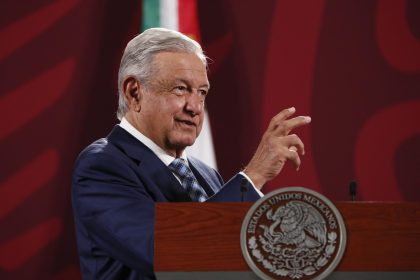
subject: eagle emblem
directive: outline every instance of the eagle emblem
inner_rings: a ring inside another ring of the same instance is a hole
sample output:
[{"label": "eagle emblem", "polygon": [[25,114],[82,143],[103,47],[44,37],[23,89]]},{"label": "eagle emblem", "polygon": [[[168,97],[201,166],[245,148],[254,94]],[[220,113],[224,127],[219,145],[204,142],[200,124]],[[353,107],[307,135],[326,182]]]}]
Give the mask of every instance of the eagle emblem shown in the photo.
[{"label": "eagle emblem", "polygon": [[301,187],[293,187],[275,191],[265,196],[250,209],[243,223],[241,235],[242,249],[246,260],[252,269],[263,279],[323,279],[334,269],[343,255],[346,239],[344,223],[340,214],[333,204],[320,194]]},{"label": "eagle emblem", "polygon": [[300,248],[316,248],[325,245],[326,241],[326,227],[324,219],[315,208],[305,203],[297,201],[292,201],[283,206],[280,207],[273,213],[272,209],[268,210],[266,215],[267,219],[274,222],[270,226],[260,225],[264,231],[264,237],[273,245],[277,244],[294,245]]}]

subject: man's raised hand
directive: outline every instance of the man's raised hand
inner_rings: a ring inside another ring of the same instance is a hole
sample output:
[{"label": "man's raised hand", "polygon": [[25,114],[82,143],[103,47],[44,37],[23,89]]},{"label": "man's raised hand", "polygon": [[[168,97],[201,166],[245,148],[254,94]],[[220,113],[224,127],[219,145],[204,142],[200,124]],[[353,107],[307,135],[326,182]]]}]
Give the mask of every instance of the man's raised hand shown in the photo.
[{"label": "man's raised hand", "polygon": [[304,145],[300,138],[295,134],[290,134],[292,130],[301,126],[309,124],[312,119],[308,116],[301,116],[290,118],[296,111],[294,107],[282,111],[274,117],[272,119],[253,157],[245,169],[244,172],[252,181],[257,188],[261,189],[265,183],[271,180],[277,176],[283,168],[287,160],[290,160],[298,170],[301,163],[300,155],[304,155]]}]

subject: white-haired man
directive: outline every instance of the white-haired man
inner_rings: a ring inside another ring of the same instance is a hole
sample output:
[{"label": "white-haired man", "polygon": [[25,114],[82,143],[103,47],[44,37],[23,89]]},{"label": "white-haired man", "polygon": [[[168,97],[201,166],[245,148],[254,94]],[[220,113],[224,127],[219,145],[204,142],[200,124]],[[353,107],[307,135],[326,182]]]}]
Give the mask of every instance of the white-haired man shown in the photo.
[{"label": "white-haired man", "polygon": [[[73,179],[72,196],[81,269],[84,279],[154,279],[153,264],[154,232],[154,203],[190,201],[205,202],[232,201],[255,201],[262,195],[259,191],[265,183],[278,175],[287,160],[291,160],[297,169],[300,164],[299,154],[304,154],[304,145],[297,135],[289,133],[295,128],[309,123],[311,118],[302,116],[291,118],[295,108],[283,110],[273,118],[254,156],[245,169],[237,174],[225,184],[217,172],[200,161],[185,154],[185,148],[194,143],[202,128],[205,102],[210,87],[207,75],[207,60],[198,43],[178,32],[160,28],[151,28],[129,41],[122,58],[119,73],[119,105],[117,115],[120,120],[108,136],[93,143],[81,153],[76,163]],[[247,185],[247,193],[240,192],[244,181]]]}]

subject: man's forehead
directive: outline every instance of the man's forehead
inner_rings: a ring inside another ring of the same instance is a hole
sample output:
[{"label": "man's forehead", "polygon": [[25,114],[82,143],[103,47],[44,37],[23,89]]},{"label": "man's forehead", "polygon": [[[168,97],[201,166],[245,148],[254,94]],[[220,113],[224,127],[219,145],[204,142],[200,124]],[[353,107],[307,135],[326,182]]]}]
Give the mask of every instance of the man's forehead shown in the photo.
[{"label": "man's forehead", "polygon": [[169,78],[172,80],[184,80],[184,82],[194,80],[202,86],[209,85],[207,74],[207,70],[204,64],[198,56],[194,54],[186,53],[181,53],[161,52],[156,55],[154,59],[153,67],[156,72],[154,74],[166,76],[167,77],[160,77],[165,79]]}]

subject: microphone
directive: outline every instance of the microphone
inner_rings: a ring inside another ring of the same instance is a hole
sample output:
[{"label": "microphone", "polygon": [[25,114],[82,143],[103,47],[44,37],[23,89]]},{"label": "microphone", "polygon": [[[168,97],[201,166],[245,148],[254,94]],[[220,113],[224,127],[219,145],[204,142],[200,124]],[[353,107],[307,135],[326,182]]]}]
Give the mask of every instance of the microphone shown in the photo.
[{"label": "microphone", "polygon": [[356,181],[351,181],[349,185],[349,191],[350,193],[351,201],[355,201],[356,197],[357,189],[357,185]]},{"label": "microphone", "polygon": [[241,202],[244,202],[244,198],[245,194],[248,190],[248,186],[247,188],[248,182],[246,178],[242,178],[241,185],[240,184],[241,198]]}]

